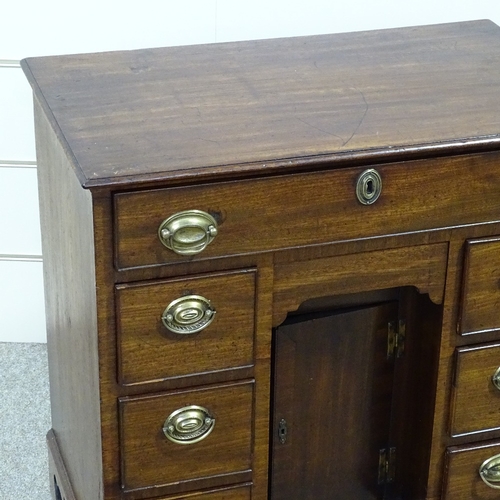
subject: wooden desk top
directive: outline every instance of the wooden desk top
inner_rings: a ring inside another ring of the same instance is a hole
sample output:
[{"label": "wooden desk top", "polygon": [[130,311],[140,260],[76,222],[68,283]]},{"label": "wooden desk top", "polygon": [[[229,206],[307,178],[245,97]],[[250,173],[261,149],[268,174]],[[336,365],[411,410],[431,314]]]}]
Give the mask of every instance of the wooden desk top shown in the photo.
[{"label": "wooden desk top", "polygon": [[489,20],[430,26],[344,34],[64,56],[24,59],[22,66],[69,155],[83,186],[88,187],[162,181],[174,184],[187,179],[208,180],[307,170],[321,163],[334,167],[365,161],[378,161],[440,154],[499,149],[500,143],[500,29]]}]

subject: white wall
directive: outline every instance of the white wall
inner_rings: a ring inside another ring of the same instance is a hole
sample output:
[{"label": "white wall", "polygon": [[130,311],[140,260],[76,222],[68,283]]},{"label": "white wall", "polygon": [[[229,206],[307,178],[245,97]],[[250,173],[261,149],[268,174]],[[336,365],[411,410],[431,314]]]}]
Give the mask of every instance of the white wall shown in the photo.
[{"label": "white wall", "polygon": [[0,342],[45,342],[42,278],[42,262],[36,188],[36,162],[34,144],[31,93],[17,62],[22,58],[31,56],[229,41],[260,38],[354,31],[487,18],[500,24],[500,2],[496,0],[440,0],[406,0],[352,0],[345,2],[330,0],[146,0],[139,1],[119,0],[89,0],[77,3],[64,0],[11,0],[0,7],[1,28],[0,33]]}]

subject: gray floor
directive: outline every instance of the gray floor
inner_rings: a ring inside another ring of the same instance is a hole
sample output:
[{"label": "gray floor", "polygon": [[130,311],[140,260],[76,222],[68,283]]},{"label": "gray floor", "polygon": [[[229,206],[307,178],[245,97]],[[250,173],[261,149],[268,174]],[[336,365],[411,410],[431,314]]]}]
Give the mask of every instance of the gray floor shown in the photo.
[{"label": "gray floor", "polygon": [[0,343],[0,500],[50,500],[47,456],[45,442],[45,435],[50,426],[49,391],[46,345],[42,344]]}]

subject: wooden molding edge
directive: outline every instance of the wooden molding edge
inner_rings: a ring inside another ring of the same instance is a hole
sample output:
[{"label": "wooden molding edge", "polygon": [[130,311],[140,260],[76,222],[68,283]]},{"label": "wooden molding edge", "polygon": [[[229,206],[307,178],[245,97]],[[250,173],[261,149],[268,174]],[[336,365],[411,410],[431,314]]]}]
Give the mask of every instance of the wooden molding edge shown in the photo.
[{"label": "wooden molding edge", "polygon": [[[50,486],[52,497],[56,500],[77,500],[71,485],[69,477],[61,455],[55,434],[52,428],[50,429],[46,437],[49,455]],[[59,490],[60,497],[57,496],[56,491],[56,485]]]}]

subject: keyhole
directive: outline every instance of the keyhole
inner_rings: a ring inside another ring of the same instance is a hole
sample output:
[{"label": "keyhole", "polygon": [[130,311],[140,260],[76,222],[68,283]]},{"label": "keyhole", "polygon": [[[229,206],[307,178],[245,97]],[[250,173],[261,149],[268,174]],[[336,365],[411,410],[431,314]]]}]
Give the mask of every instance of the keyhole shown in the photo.
[{"label": "keyhole", "polygon": [[279,423],[278,430],[278,434],[279,440],[281,444],[285,444],[287,436],[287,423],[285,419],[281,419]]},{"label": "keyhole", "polygon": [[382,181],[379,173],[374,169],[367,169],[358,178],[356,186],[356,195],[359,202],[365,205],[373,204],[379,197],[382,189]]}]

